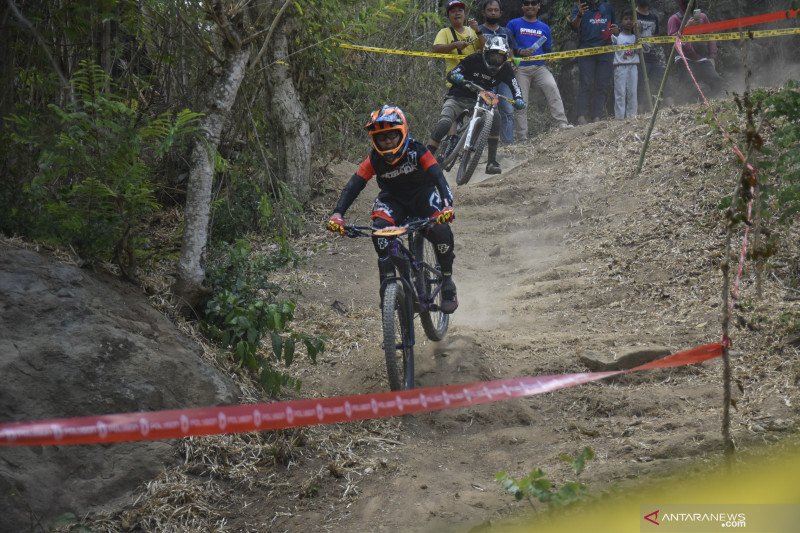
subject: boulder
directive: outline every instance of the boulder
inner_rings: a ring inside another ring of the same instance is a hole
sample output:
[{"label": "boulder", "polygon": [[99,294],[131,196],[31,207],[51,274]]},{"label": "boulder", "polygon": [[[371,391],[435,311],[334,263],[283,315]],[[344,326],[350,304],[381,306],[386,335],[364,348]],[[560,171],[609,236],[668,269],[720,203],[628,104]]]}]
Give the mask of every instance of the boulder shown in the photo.
[{"label": "boulder", "polygon": [[[239,388],[227,377],[207,364],[198,345],[177,331],[173,324],[151,306],[139,288],[109,276],[97,275],[30,250],[19,249],[0,242],[0,374],[4,379],[0,392],[0,422],[5,422],[230,404],[239,398]],[[155,477],[169,463],[176,460],[173,441],[78,446],[0,447],[0,531],[25,531],[46,529],[53,518],[69,512],[79,516],[94,507],[127,497],[138,485]]]}]

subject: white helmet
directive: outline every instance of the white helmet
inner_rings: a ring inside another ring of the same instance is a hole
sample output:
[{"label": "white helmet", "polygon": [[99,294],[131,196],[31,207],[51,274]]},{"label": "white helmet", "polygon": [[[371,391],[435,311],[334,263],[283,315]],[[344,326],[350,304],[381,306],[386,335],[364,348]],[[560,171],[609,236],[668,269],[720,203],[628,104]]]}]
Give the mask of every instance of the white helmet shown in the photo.
[{"label": "white helmet", "polygon": [[482,54],[484,63],[491,73],[494,74],[498,72],[502,66],[508,59],[509,51],[507,40],[497,34],[488,38],[484,45]]}]

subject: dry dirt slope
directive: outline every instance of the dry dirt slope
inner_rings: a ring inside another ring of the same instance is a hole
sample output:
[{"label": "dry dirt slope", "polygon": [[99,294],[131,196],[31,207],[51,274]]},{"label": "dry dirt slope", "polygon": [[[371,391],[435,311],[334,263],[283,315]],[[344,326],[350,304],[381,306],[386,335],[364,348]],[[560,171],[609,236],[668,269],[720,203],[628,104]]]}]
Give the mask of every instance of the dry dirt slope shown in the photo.
[{"label": "dry dirt slope", "polygon": [[[733,187],[736,171],[723,143],[693,116],[697,109],[666,112],[656,133],[646,171],[639,177],[631,177],[646,119],[623,123],[609,121],[557,133],[505,154],[507,170],[515,160],[522,164],[497,176],[456,189],[456,276],[461,304],[445,342],[417,346],[419,386],[586,370],[577,356],[592,353],[616,356],[634,347],[658,345],[675,351],[719,339],[721,274],[718,266],[724,233],[716,205]],[[720,362],[711,362],[697,367],[632,376],[609,383],[592,384],[522,400],[406,418],[375,427],[374,433],[383,444],[365,452],[372,459],[348,469],[346,484],[321,471],[317,504],[309,500],[293,505],[273,526],[288,530],[373,531],[425,531],[464,530],[512,511],[516,504],[494,484],[494,474],[503,469],[519,476],[539,465],[558,483],[566,476],[557,455],[590,446],[598,453],[583,479],[592,489],[603,490],[618,482],[664,472],[691,459],[719,456],[721,407]],[[326,320],[332,348],[319,366],[298,370],[309,389],[324,395],[379,391],[387,388],[380,349],[374,253],[368,240],[332,239],[325,250],[311,259],[304,289],[305,313]],[[738,396],[732,429],[739,445],[777,440],[798,418],[797,364],[797,347],[780,347],[782,332],[774,329],[775,318],[798,312],[796,300],[771,278],[765,281],[765,299],[755,304],[751,276],[745,278],[747,306],[741,329],[736,330]],[[374,190],[367,188],[347,219],[365,221]],[[779,276],[797,256],[796,243],[775,260]]]}]

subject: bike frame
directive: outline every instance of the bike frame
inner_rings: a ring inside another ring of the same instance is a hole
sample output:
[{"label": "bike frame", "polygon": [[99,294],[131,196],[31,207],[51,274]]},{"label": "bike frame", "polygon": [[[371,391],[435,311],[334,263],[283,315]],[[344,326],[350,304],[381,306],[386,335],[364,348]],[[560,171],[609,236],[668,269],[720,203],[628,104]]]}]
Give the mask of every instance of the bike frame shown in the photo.
[{"label": "bike frame", "polygon": [[[415,376],[413,349],[415,342],[415,332],[414,321],[416,313],[425,313],[438,310],[435,300],[442,288],[443,280],[441,272],[424,261],[424,256],[417,259],[411,249],[414,239],[424,239],[423,231],[437,222],[433,219],[421,218],[412,220],[403,226],[380,228],[357,226],[345,226],[345,233],[348,237],[369,236],[377,236],[389,239],[388,252],[394,266],[394,274],[381,281],[381,295],[385,292],[391,284],[399,284],[402,288],[405,302],[402,306],[402,314],[405,318],[405,326],[402,342],[404,357],[404,389],[413,389]],[[428,280],[425,273],[430,272],[437,274],[437,280],[429,297],[426,292]],[[390,383],[392,383],[392,375],[396,370],[390,370]],[[428,334],[427,326],[423,319],[423,327]],[[403,235],[407,236],[408,247],[405,243]],[[389,356],[387,351],[387,364],[389,364]],[[415,273],[412,281],[411,271]],[[405,357],[407,347],[409,356]]]},{"label": "bike frame", "polygon": [[499,97],[492,92],[481,89],[476,85],[474,86],[479,89],[476,98],[476,103],[473,109],[472,117],[468,124],[463,150],[468,152],[472,147],[472,137],[478,120],[488,113],[493,113],[496,106],[499,102]]},{"label": "bike frame", "polygon": [[[395,266],[395,275],[387,277],[381,284],[382,291],[388,282],[400,280],[405,288],[413,297],[414,308],[418,311],[439,311],[434,302],[442,287],[442,282],[438,282],[431,292],[430,297],[427,297],[424,285],[425,281],[424,272],[430,272],[440,276],[441,272],[427,263],[423,259],[415,257],[402,238],[404,234],[410,239],[413,234],[417,234],[416,238],[425,238],[422,232],[436,222],[431,219],[422,219],[410,220],[407,224],[397,227],[403,231],[395,235],[380,235],[390,239],[389,254]],[[377,229],[364,226],[346,226],[345,229],[349,237],[367,236],[380,231],[391,231],[392,228]],[[416,283],[411,283],[411,270],[415,272]]]}]

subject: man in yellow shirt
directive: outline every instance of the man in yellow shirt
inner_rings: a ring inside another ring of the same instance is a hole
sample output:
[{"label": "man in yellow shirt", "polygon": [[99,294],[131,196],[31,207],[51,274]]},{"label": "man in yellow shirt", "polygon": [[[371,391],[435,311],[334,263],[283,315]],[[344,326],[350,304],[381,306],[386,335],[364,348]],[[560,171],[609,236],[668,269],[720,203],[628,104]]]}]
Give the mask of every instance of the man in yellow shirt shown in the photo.
[{"label": "man in yellow shirt", "polygon": [[485,43],[485,39],[476,20],[472,18],[467,21],[465,4],[459,0],[449,0],[447,4],[446,15],[452,26],[440,30],[435,38],[432,51],[436,53],[448,53],[453,54],[453,59],[445,59],[446,65],[445,72],[449,73],[465,57],[481,49]]}]

